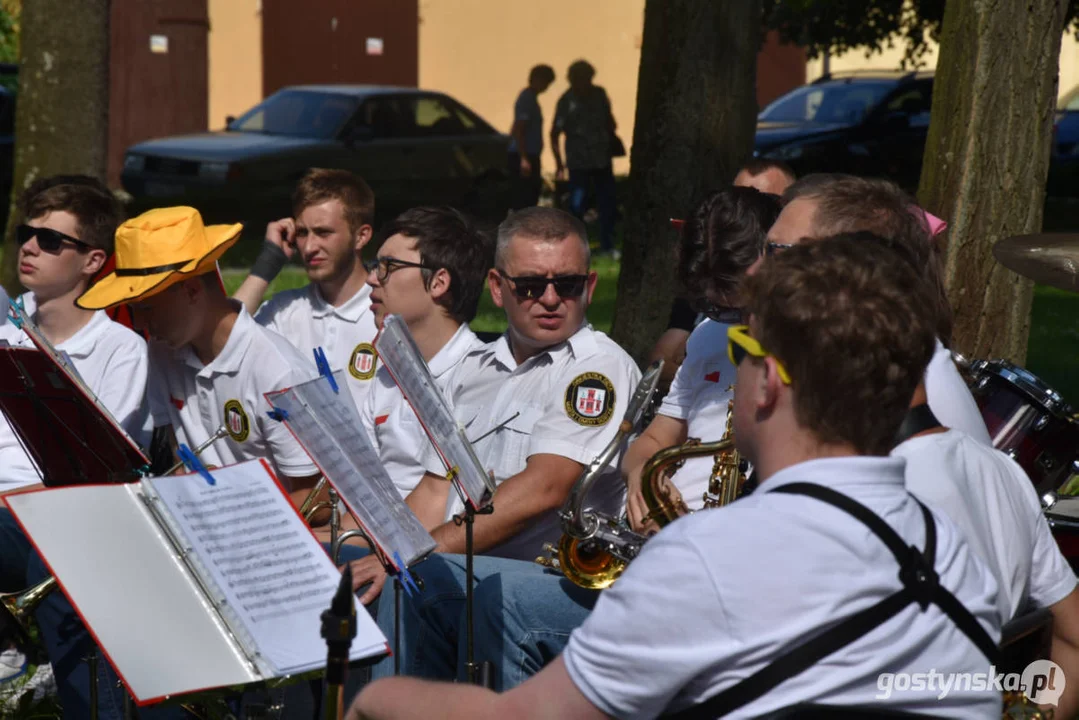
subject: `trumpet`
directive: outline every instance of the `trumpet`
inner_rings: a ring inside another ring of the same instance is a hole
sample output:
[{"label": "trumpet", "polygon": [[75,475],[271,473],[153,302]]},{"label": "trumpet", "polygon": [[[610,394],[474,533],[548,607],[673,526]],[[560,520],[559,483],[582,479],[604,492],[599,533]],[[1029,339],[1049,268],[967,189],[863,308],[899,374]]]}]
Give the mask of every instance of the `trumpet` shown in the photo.
[{"label": "trumpet", "polygon": [[329,486],[327,500],[315,502],[317,497],[328,484],[327,478],[323,475],[301,505],[299,512],[304,521],[309,524],[317,512],[327,509],[331,510],[330,523],[330,534],[331,558],[336,566],[341,548],[350,538],[360,537],[371,543],[362,529],[356,529],[348,530],[343,533],[340,532],[340,508],[338,495],[333,485]]},{"label": "trumpet", "polygon": [[557,548],[547,542],[543,548],[549,555],[536,558],[538,564],[561,570],[569,580],[582,587],[590,589],[602,589],[613,583],[631,560],[635,558],[646,538],[630,530],[622,521],[607,517],[584,505],[591,488],[611,459],[616,455],[624,441],[639,425],[658,383],[663,361],[656,361],[643,375],[631,398],[626,412],[613,439],[582,473],[574,485],[560,513],[563,533]]},{"label": "trumpet", "polygon": [[[32,616],[42,601],[59,586],[55,576],[51,576],[31,587],[15,593],[0,594],[0,605],[14,622],[13,626],[22,647],[31,647]],[[228,427],[223,423],[209,438],[192,451],[197,457],[215,442],[228,434]],[[165,476],[174,474],[185,466],[182,460],[164,473]]]}]

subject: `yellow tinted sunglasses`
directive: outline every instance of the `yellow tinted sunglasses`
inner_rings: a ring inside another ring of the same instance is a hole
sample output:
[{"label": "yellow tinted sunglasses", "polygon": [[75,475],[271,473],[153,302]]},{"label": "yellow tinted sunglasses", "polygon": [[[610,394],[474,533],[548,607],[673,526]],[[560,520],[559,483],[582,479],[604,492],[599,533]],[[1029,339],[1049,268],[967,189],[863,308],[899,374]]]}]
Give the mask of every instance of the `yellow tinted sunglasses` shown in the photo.
[{"label": "yellow tinted sunglasses", "polygon": [[761,358],[772,357],[775,362],[778,373],[784,384],[791,384],[791,380],[787,371],[779,359],[764,350],[758,341],[748,334],[749,325],[736,325],[728,327],[728,357],[736,368],[747,355]]}]

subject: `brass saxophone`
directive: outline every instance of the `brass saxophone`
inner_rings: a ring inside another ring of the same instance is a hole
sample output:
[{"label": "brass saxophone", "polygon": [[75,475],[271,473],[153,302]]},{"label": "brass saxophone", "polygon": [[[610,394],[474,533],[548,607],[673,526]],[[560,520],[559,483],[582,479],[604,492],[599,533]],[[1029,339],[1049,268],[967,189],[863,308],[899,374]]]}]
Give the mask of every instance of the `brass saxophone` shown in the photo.
[{"label": "brass saxophone", "polygon": [[560,513],[563,533],[557,547],[547,542],[542,549],[550,555],[535,558],[537,563],[560,570],[569,580],[582,587],[590,589],[602,589],[614,582],[628,564],[637,554],[647,538],[634,532],[620,519],[607,517],[584,505],[592,485],[618,451],[621,445],[640,423],[658,383],[663,361],[656,361],[643,375],[629,403],[627,410],[615,436],[605,449],[586,467],[572,488]]},{"label": "brass saxophone", "polygon": [[734,444],[732,424],[733,398],[728,403],[724,436],[720,440],[704,444],[697,438],[691,438],[681,445],[663,449],[651,457],[642,470],[641,479],[641,493],[648,511],[642,521],[653,521],[661,527],[691,512],[677,489],[669,480],[688,458],[712,455],[715,459],[707,488],[703,496],[703,509],[725,506],[739,497],[745,478],[745,466]]}]

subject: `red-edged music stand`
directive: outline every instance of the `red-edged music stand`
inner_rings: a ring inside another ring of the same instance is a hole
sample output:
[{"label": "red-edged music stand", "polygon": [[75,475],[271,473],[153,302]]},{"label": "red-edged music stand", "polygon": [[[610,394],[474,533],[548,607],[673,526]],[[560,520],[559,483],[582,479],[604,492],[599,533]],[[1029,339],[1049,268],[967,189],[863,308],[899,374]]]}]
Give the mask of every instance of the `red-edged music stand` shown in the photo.
[{"label": "red-edged music stand", "polygon": [[68,363],[40,334],[19,310],[15,317],[37,348],[0,347],[0,407],[25,448],[41,472],[44,484],[49,487],[93,483],[123,482],[137,479],[139,469],[147,467],[150,461],[86,386]]}]

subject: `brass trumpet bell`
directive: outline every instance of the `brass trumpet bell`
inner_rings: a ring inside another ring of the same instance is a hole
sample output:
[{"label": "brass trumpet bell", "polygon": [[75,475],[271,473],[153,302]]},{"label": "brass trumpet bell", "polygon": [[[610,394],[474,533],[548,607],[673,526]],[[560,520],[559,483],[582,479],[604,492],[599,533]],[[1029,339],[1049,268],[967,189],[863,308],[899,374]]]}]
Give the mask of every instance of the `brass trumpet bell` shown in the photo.
[{"label": "brass trumpet bell", "polygon": [[53,591],[59,587],[55,578],[50,576],[36,585],[22,591],[0,595],[0,605],[13,622],[11,626],[17,637],[17,644],[25,651],[33,650],[35,644],[32,638],[34,623],[33,615],[40,603]]},{"label": "brass trumpet bell", "polygon": [[556,549],[548,543],[544,548],[557,557],[557,566],[571,582],[583,588],[595,590],[605,589],[614,583],[627,566],[626,562],[592,541],[575,538],[567,534],[563,534]]}]

